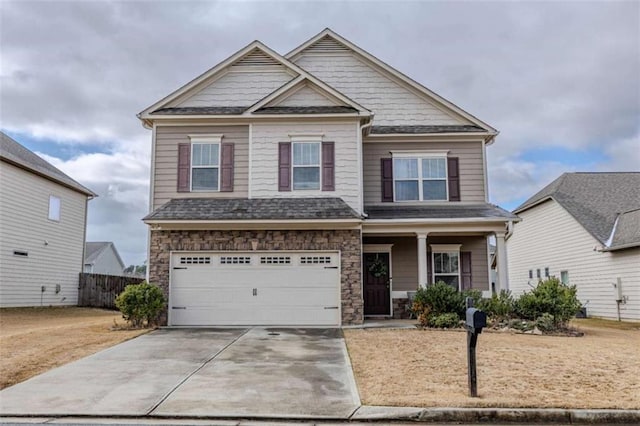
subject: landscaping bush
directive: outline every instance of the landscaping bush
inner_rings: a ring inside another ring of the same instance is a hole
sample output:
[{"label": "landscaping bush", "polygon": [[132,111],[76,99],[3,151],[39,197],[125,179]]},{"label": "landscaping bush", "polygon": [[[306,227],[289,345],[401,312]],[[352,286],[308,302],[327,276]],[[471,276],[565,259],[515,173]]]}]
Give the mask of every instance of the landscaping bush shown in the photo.
[{"label": "landscaping bush", "polygon": [[553,318],[553,324],[555,328],[560,328],[566,326],[566,323],[578,312],[582,305],[577,298],[577,290],[575,286],[569,286],[562,284],[557,278],[553,277],[544,281],[540,281],[536,288],[529,292],[523,294],[515,303],[515,311],[519,317],[530,320],[536,320],[544,314],[550,314]]},{"label": "landscaping bush", "polygon": [[515,302],[511,292],[507,290],[502,290],[497,294],[493,294],[491,298],[480,300],[477,306],[478,308],[486,313],[489,318],[497,322],[501,322],[514,316]]},{"label": "landscaping bush", "polygon": [[[481,298],[481,292],[476,290],[467,290],[463,292],[459,292],[451,286],[441,281],[424,288],[418,289],[414,298],[412,309],[422,327],[454,327],[459,325],[459,321],[465,318],[466,312],[466,297],[471,297],[474,301],[474,306],[480,302]],[[437,320],[438,324],[447,324],[445,325],[437,325],[435,319],[439,317],[444,317]]]},{"label": "landscaping bush", "polygon": [[432,318],[430,325],[437,328],[457,328],[460,324],[460,319],[457,313],[446,313],[444,314],[438,315]]},{"label": "landscaping bush", "polygon": [[124,291],[115,299],[116,307],[120,310],[125,320],[129,322],[135,327],[151,326],[156,324],[160,313],[164,307],[166,302],[163,294],[160,288],[145,281],[139,284],[126,286]]},{"label": "landscaping bush", "polygon": [[535,320],[535,325],[540,331],[545,332],[550,332],[556,330],[555,320],[552,314],[547,313],[543,313],[543,314]]}]

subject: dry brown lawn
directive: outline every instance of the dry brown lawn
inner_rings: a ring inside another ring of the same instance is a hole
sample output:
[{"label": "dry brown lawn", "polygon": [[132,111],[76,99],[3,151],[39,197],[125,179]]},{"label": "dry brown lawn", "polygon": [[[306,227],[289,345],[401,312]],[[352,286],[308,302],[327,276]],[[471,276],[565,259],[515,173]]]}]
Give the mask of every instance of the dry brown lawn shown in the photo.
[{"label": "dry brown lawn", "polygon": [[453,406],[460,407],[607,408],[640,409],[640,324],[593,320],[578,320],[574,324],[586,334],[582,337],[539,336],[493,332],[484,332],[479,336],[477,354],[479,399],[468,397],[466,346],[466,333],[462,331],[363,329],[344,330],[346,340],[363,404],[373,405],[433,407]]},{"label": "dry brown lawn", "polygon": [[149,330],[112,330],[115,320],[120,327],[124,325],[121,314],[114,311],[86,308],[68,307],[54,308],[8,308],[0,309],[0,389],[13,385],[58,366],[68,363],[144,333]]}]

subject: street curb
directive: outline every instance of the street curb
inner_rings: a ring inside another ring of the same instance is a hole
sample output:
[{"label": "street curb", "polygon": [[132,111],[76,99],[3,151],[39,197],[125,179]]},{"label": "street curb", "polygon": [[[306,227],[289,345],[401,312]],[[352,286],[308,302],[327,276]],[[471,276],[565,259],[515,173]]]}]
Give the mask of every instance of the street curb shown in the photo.
[{"label": "street curb", "polygon": [[428,423],[444,422],[459,423],[539,423],[572,424],[640,424],[640,410],[576,409],[532,409],[524,408],[520,409],[508,408],[431,408],[407,407],[361,406],[349,420],[356,421],[400,421],[405,420]]},{"label": "street curb", "polygon": [[394,422],[434,423],[493,424],[580,424],[584,425],[617,424],[640,424],[640,410],[580,409],[486,408],[432,408],[377,406],[361,406],[348,418],[333,417],[297,416],[188,416],[161,416],[157,415],[137,416],[80,416],[76,415],[60,416],[33,416],[0,414],[0,424],[4,424],[8,419],[12,424],[33,423],[33,420],[45,420],[41,423],[68,419],[74,422],[91,419],[91,423],[102,420],[109,421],[118,420],[120,424],[134,424],[137,420],[153,423],[154,419],[160,422],[172,419],[178,424],[185,424],[190,421],[200,423],[204,421],[225,421],[240,425],[255,422],[300,422],[304,423],[315,422],[320,424],[328,422],[332,423],[341,421],[355,423],[386,424]]}]

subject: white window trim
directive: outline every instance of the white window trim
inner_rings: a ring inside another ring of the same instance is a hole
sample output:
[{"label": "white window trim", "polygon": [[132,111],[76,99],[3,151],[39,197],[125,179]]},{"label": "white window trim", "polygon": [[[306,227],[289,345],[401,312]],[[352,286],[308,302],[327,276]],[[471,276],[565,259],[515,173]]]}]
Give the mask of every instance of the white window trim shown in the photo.
[{"label": "white window trim", "polygon": [[[220,180],[221,176],[221,158],[222,154],[221,149],[221,143],[223,134],[201,134],[199,135],[188,135],[191,141],[190,158],[190,174],[189,178],[190,192],[220,192],[220,188],[221,184]],[[193,168],[213,168],[215,167],[218,171],[218,187],[215,189],[207,189],[193,190]],[[208,165],[206,166],[193,166],[193,145],[218,145],[218,162],[217,166]]]},{"label": "white window trim", "polygon": [[[449,244],[445,245],[435,244],[431,244],[430,246],[432,250],[431,256],[432,274],[432,282],[436,284],[435,259],[435,253],[456,253],[458,257],[458,291],[462,291],[461,272],[461,259],[460,252],[461,244]],[[452,273],[446,274],[441,273],[437,275],[444,275],[451,276],[456,275]]]},{"label": "white window trim", "polygon": [[[306,192],[313,191],[321,191],[322,187],[322,139],[317,136],[291,136],[291,191],[302,191]],[[319,174],[318,189],[295,189],[294,171],[297,167],[301,168],[302,167],[318,167]],[[300,165],[296,166],[294,163],[294,144],[317,144],[319,148],[318,165]]]},{"label": "white window trim", "polygon": [[[417,159],[418,173],[417,178],[405,179],[398,179],[398,181],[418,181],[418,200],[397,200],[396,195],[397,193],[395,185],[396,181],[395,172],[393,178],[393,201],[401,203],[406,202],[418,202],[437,203],[449,200],[448,162],[447,160],[449,151],[442,150],[444,151],[390,151],[392,157],[392,161],[396,159]],[[422,159],[433,159],[436,158],[440,158],[444,159],[445,173],[444,179],[426,178],[422,177]],[[435,180],[444,180],[446,195],[444,199],[436,200],[425,200],[423,192],[423,181],[432,181]]]},{"label": "white window trim", "polygon": [[[47,216],[50,221],[59,222],[60,222],[61,218],[61,213],[62,201],[60,197],[54,195],[50,195],[49,198],[48,212],[48,216]],[[53,200],[57,200],[57,211],[53,211],[52,208],[52,202]]]}]

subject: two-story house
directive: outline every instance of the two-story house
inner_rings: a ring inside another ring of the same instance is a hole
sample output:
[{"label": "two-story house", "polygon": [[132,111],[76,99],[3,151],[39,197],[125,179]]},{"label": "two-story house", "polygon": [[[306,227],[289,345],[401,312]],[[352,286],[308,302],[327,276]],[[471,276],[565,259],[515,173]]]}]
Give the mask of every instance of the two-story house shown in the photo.
[{"label": "two-story house", "polygon": [[97,195],[4,133],[0,132],[0,308],[8,307],[77,305],[79,275],[82,271],[88,202]]},{"label": "two-story house", "polygon": [[407,292],[440,280],[460,289],[473,288],[489,292],[488,236],[496,235],[499,281],[506,284],[505,229],[516,216],[487,202],[486,148],[499,132],[327,28],[283,57],[257,40],[137,115],[152,132],[151,213],[143,219],[150,226],[149,279],[160,286],[169,298],[168,325],[338,325],[362,323],[366,316],[400,316],[407,307]]}]

